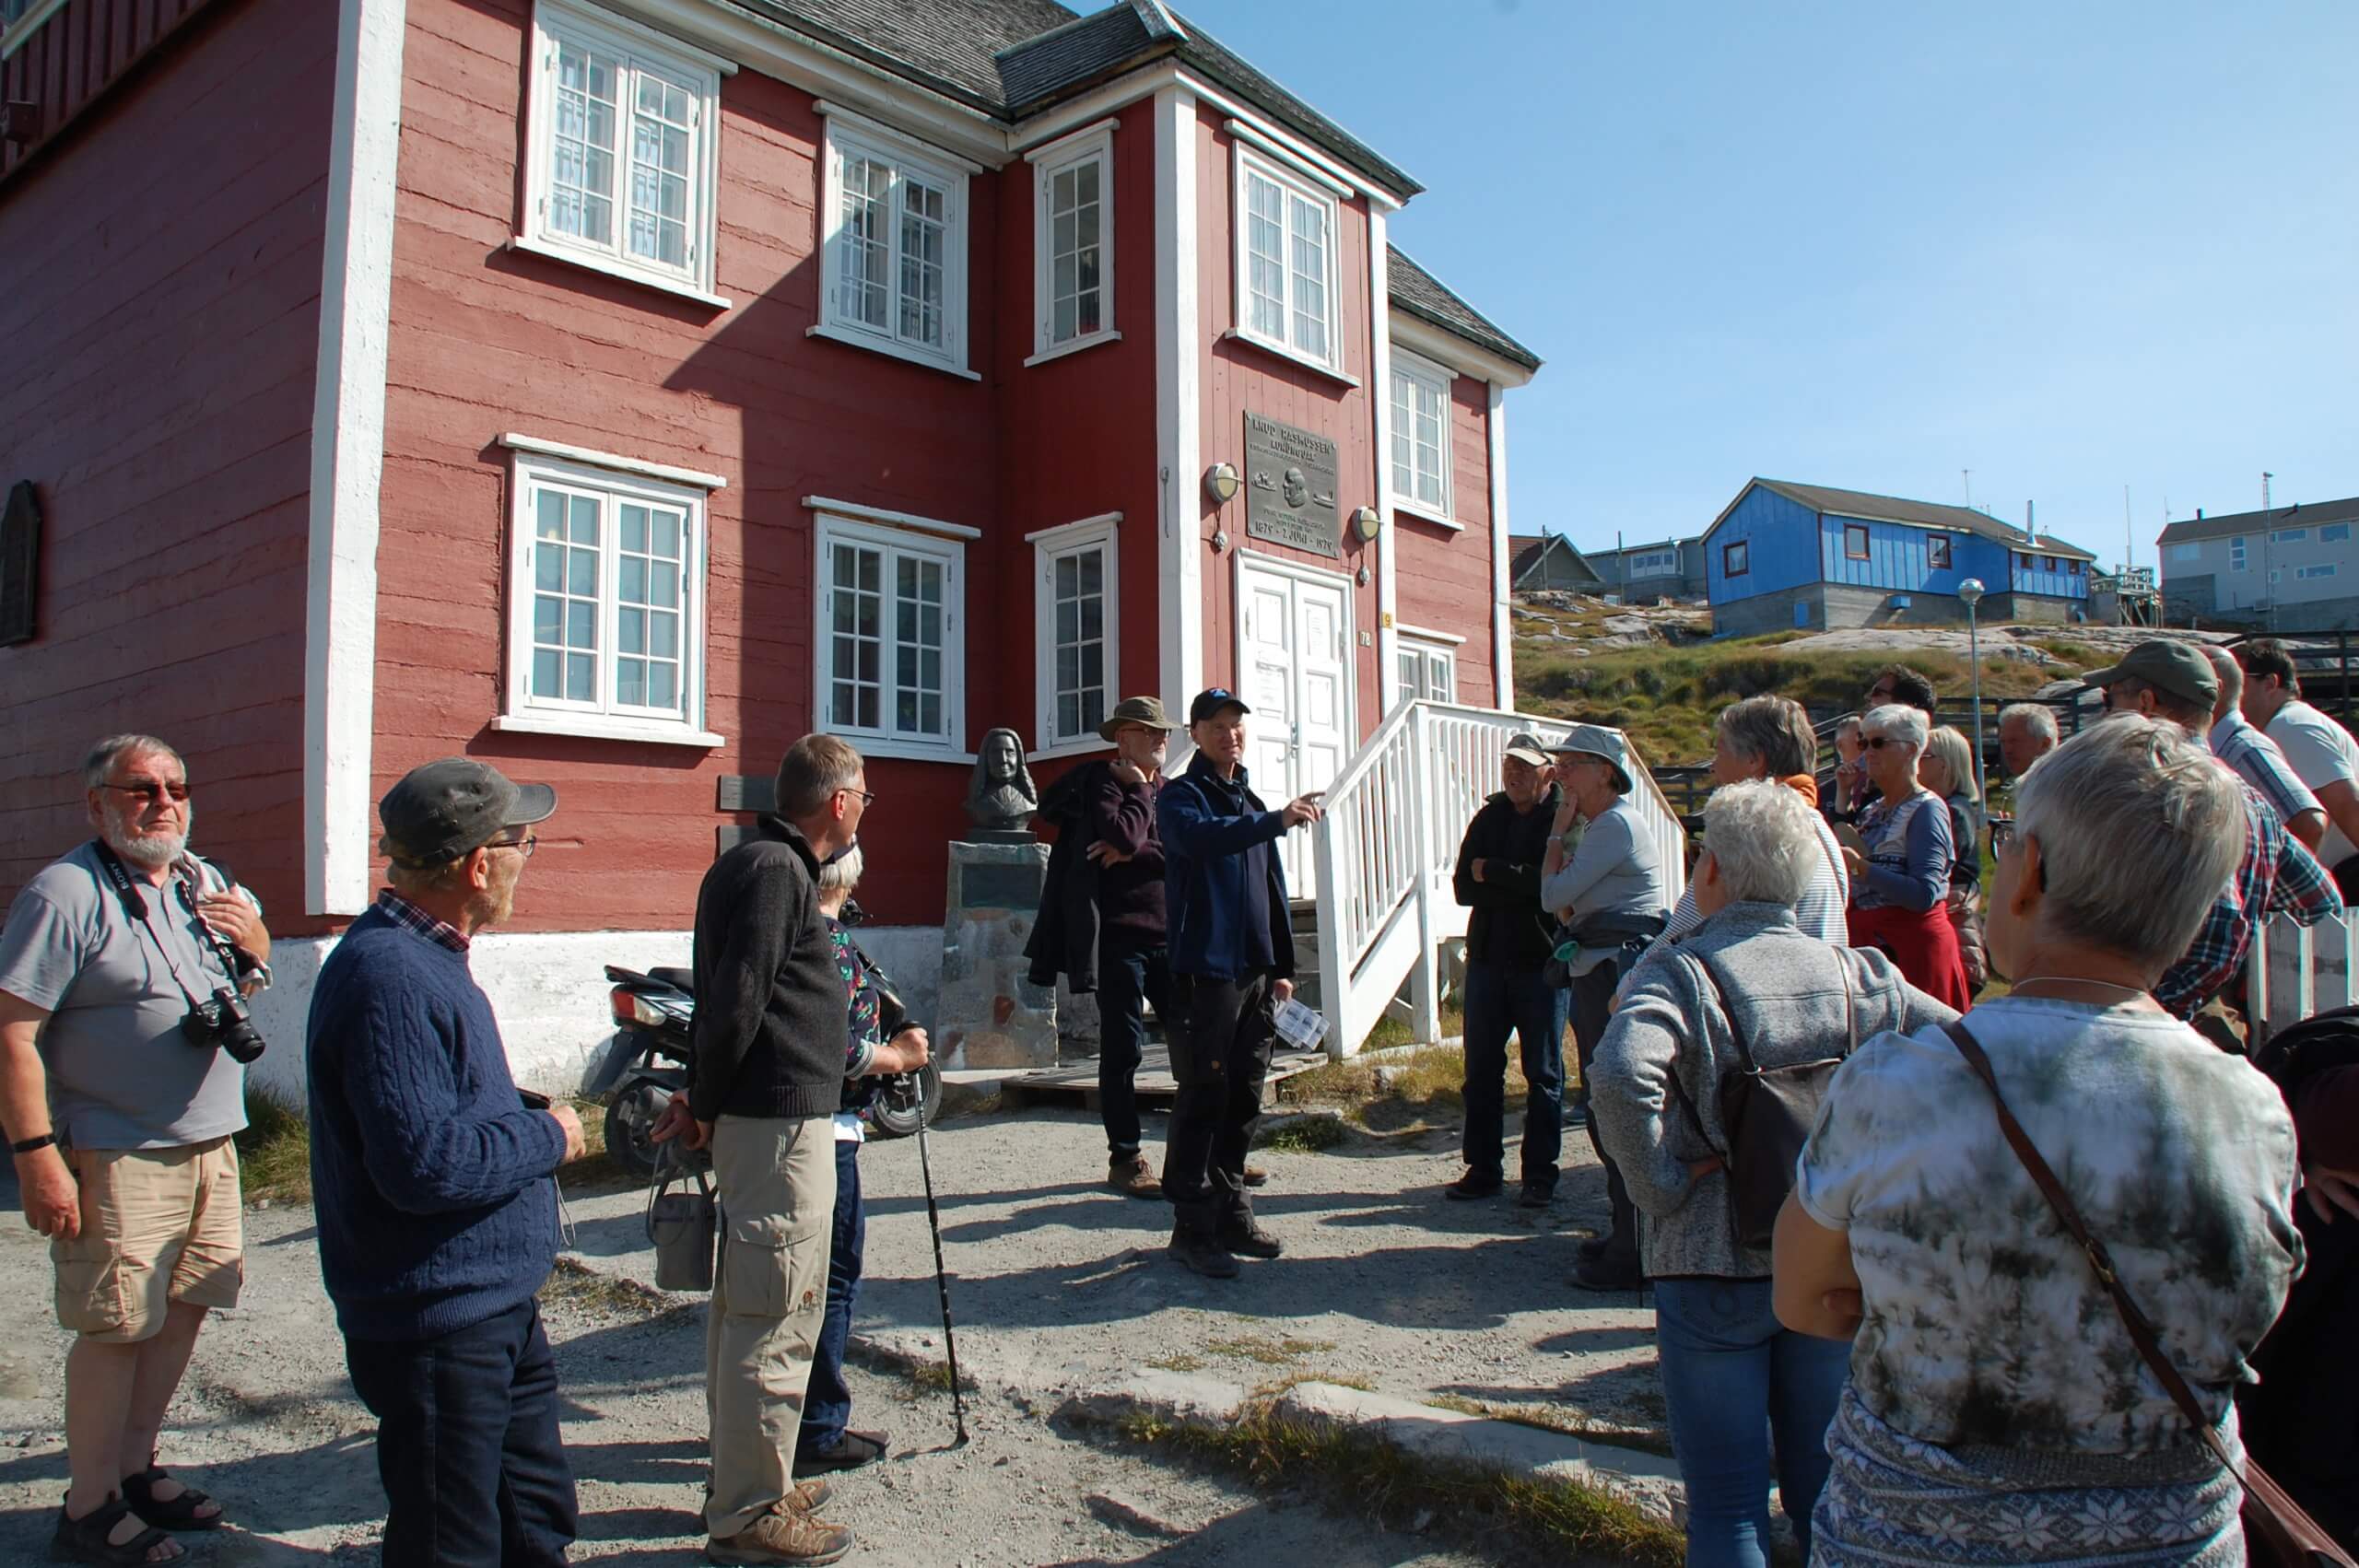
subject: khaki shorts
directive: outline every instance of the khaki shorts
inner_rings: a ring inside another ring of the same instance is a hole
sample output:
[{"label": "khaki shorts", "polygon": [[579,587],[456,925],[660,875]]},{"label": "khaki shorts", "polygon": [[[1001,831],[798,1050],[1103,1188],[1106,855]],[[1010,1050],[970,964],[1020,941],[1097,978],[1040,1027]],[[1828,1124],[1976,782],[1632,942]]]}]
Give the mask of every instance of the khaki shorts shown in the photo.
[{"label": "khaki shorts", "polygon": [[56,1312],[61,1326],[96,1340],[126,1343],[147,1340],[161,1328],[170,1301],[212,1308],[235,1307],[242,1281],[241,1197],[236,1150],[227,1136],[194,1145],[155,1150],[74,1150],[70,1158],[81,1189],[81,1229],[77,1238],[53,1240]]}]

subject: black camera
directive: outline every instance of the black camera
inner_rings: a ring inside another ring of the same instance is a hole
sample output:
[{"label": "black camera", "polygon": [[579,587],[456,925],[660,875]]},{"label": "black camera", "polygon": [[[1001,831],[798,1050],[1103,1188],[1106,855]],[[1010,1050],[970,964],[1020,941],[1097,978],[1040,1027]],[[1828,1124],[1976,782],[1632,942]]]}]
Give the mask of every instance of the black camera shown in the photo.
[{"label": "black camera", "polygon": [[264,1054],[267,1043],[253,1025],[249,1009],[232,989],[217,988],[209,1001],[194,1003],[181,1024],[189,1043],[200,1048],[217,1045],[241,1064],[251,1064]]}]

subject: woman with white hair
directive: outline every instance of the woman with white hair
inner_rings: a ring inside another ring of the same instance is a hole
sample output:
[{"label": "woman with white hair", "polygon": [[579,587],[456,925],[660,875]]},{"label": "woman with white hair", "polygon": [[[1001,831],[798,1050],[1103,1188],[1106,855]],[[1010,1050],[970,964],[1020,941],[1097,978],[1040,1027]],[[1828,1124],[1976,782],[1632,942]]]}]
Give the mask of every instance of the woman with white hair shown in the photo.
[{"label": "woman with white hair", "polygon": [[1952,1026],[1872,1038],[1834,1074],[1776,1228],[1775,1308],[1788,1328],[1852,1341],[1850,1378],[1827,1440],[1834,1467],[1813,1517],[1813,1563],[2243,1563],[2238,1483],[2150,1370],[2113,1299],[2001,1120],[2001,1104],[2097,1242],[2225,1452],[2238,1446],[2229,1402],[2302,1261],[2291,1211],[2295,1134],[2271,1082],[2164,1012],[2149,991],[2191,941],[2244,849],[2238,784],[2172,723],[2125,715],[2083,731],[2042,760],[2018,785],[2018,822],[2000,837],[1989,918],[1992,960],[2013,987]]},{"label": "woman with white hair", "polygon": [[[1815,773],[1816,738],[1806,710],[1790,699],[1771,694],[1745,698],[1721,710],[1716,721],[1712,778],[1716,790],[1753,779],[1775,779],[1813,808],[1820,802]],[[1797,923],[1806,931],[1840,946],[1848,942],[1846,913],[1849,892],[1839,844],[1823,817],[1812,813],[1821,853],[1797,904]],[[1691,881],[1671,916],[1662,938],[1667,941],[1694,930],[1706,918],[1696,905],[1695,883]]]},{"label": "woman with white hair", "polygon": [[1864,766],[1879,797],[1862,813],[1857,829],[1866,849],[1844,848],[1852,893],[1847,925],[1852,945],[1879,948],[1890,954],[1910,983],[1959,1011],[1972,1004],[1957,939],[1945,906],[1955,847],[1948,807],[1919,779],[1919,761],[1928,743],[1930,726],[1922,710],[1888,703],[1867,711],[1861,721]]},{"label": "woman with white hair", "polygon": [[[1703,923],[1683,938],[1660,942],[1633,973],[1591,1067],[1591,1097],[1602,1143],[1621,1167],[1642,1216],[1644,1268],[1655,1289],[1661,1369],[1672,1445],[1686,1485],[1688,1562],[1759,1568],[1767,1559],[1771,1481],[1807,1552],[1810,1512],[1827,1474],[1825,1437],[1848,1374],[1848,1347],[1783,1329],[1773,1313],[1766,1238],[1743,1235],[1724,1157],[1731,1139],[1722,1113],[1726,1085],[1754,1069],[1774,1070],[1843,1057],[1867,1034],[1946,1023],[1955,1011],[1908,987],[1884,954],[1831,943],[1797,924],[1796,906],[1824,866],[1823,825],[1797,790],[1775,781],[1726,784],[1706,804],[1704,849],[1691,883]],[[1762,1214],[1774,1213],[1779,1190],[1770,1189]]]}]

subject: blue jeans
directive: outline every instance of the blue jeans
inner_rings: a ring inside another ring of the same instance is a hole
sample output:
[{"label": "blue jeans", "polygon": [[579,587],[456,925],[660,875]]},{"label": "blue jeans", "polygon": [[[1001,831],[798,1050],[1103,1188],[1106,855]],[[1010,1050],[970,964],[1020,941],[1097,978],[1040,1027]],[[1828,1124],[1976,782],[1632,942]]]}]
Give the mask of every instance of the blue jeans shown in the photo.
[{"label": "blue jeans", "polygon": [[346,1340],[347,1365],[357,1395],[380,1422],[376,1442],[379,1472],[389,1504],[381,1557],[385,1568],[560,1568],[578,1532],[577,1493],[560,1438],[557,1371],[534,1300],[528,1300],[497,1316],[435,1339],[415,1341]]},{"label": "blue jeans", "polygon": [[1172,1029],[1167,952],[1163,946],[1137,947],[1118,937],[1101,938],[1098,955],[1101,1043],[1097,1067],[1101,1114],[1108,1138],[1110,1165],[1127,1165],[1141,1153],[1142,1132],[1134,1082],[1145,1045],[1144,1003],[1152,1002],[1168,1033]]},{"label": "blue jeans", "polygon": [[1687,1563],[1694,1568],[1763,1568],[1767,1562],[1768,1499],[1773,1460],[1782,1507],[1809,1555],[1811,1513],[1831,1469],[1825,1440],[1848,1375],[1850,1344],[1784,1330],[1774,1315],[1769,1281],[1677,1280],[1655,1281],[1660,1362],[1672,1445],[1687,1492]]},{"label": "blue jeans", "polygon": [[1503,1174],[1504,1079],[1508,1036],[1512,1032],[1520,1042],[1522,1071],[1529,1085],[1521,1155],[1521,1182],[1553,1189],[1557,1179],[1562,1138],[1564,1078],[1563,1046],[1568,1007],[1567,991],[1544,984],[1541,970],[1483,961],[1469,966],[1464,993],[1465,1119],[1462,1157],[1473,1173],[1496,1177]]},{"label": "blue jeans", "polygon": [[839,1140],[836,1144],[837,1191],[833,1213],[827,1302],[813,1356],[795,1452],[804,1454],[832,1449],[841,1441],[851,1412],[851,1394],[844,1374],[844,1357],[862,1272],[865,1225],[858,1164],[861,1143]]}]

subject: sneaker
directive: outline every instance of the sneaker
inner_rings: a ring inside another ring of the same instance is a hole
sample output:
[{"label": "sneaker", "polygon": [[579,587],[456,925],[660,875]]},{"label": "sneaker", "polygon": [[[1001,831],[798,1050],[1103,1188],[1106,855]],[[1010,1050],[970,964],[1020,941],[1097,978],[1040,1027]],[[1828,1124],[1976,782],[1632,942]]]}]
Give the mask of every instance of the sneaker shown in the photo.
[{"label": "sneaker", "polygon": [[854,1540],[848,1527],[816,1519],[807,1514],[776,1508],[757,1517],[745,1529],[730,1538],[710,1537],[705,1552],[708,1562],[727,1565],[758,1565],[765,1564],[821,1565],[838,1562],[850,1551]]},{"label": "sneaker", "polygon": [[1115,1161],[1110,1166],[1107,1184],[1112,1189],[1126,1196],[1145,1199],[1159,1200],[1164,1197],[1163,1188],[1145,1156],[1141,1154],[1125,1161]]},{"label": "sneaker", "polygon": [[1503,1178],[1495,1175],[1485,1175],[1470,1170],[1460,1178],[1443,1188],[1444,1197],[1451,1200],[1474,1200],[1496,1196],[1504,1189]]},{"label": "sneaker", "polygon": [[1277,1237],[1249,1220],[1242,1223],[1225,1225],[1216,1237],[1216,1244],[1233,1255],[1265,1259],[1274,1259],[1282,1255],[1284,1246]]},{"label": "sneaker", "polygon": [[1554,1183],[1526,1182],[1521,1187],[1517,1201],[1519,1206],[1527,1209],[1546,1209],[1553,1200]]},{"label": "sneaker", "polygon": [[781,1503],[774,1505],[774,1509],[811,1515],[832,1497],[832,1486],[825,1479],[812,1479],[799,1481]]},{"label": "sneaker", "polygon": [[1168,1255],[1191,1270],[1208,1278],[1233,1279],[1239,1274],[1239,1266],[1235,1256],[1210,1235],[1176,1230],[1168,1247]]},{"label": "sneaker", "polygon": [[798,1478],[854,1469],[880,1460],[887,1453],[887,1445],[882,1433],[846,1430],[835,1443],[825,1447],[798,1445],[792,1471]]},{"label": "sneaker", "polygon": [[1260,1188],[1265,1186],[1270,1179],[1268,1171],[1262,1168],[1248,1165],[1243,1168],[1241,1178],[1244,1186],[1250,1188]]},{"label": "sneaker", "polygon": [[1579,1289],[1599,1293],[1636,1292],[1642,1286],[1642,1274],[1635,1264],[1615,1264],[1602,1257],[1596,1259],[1579,1262],[1568,1281]]}]

